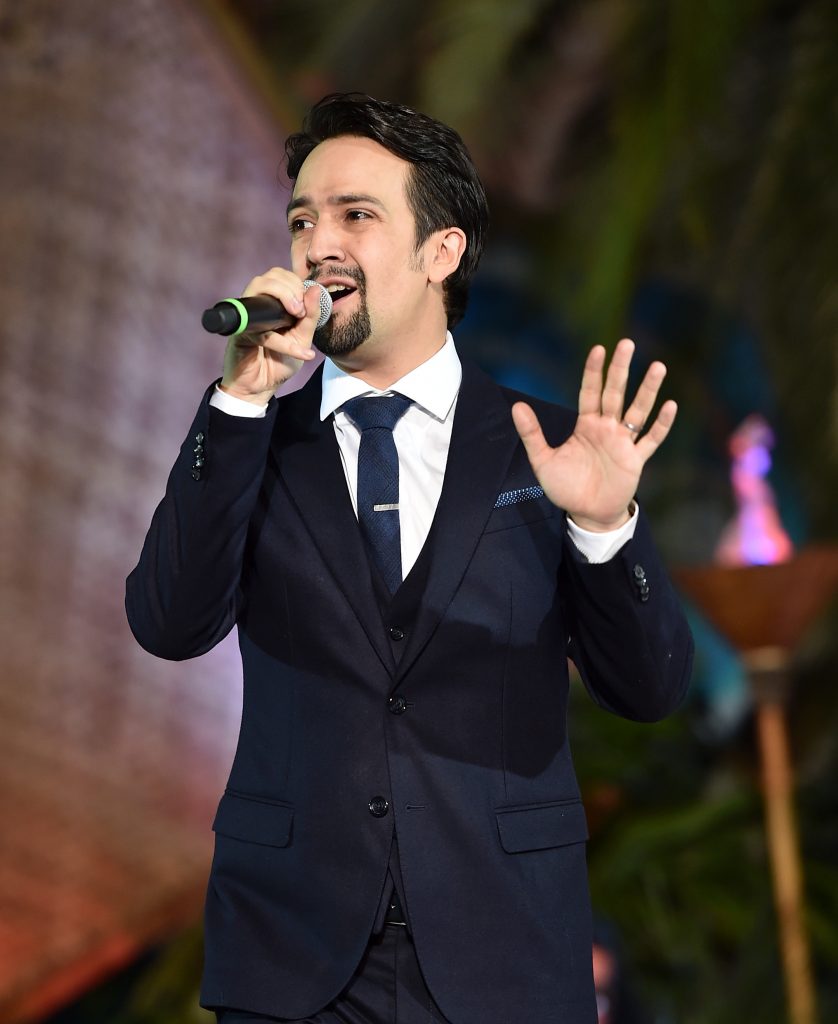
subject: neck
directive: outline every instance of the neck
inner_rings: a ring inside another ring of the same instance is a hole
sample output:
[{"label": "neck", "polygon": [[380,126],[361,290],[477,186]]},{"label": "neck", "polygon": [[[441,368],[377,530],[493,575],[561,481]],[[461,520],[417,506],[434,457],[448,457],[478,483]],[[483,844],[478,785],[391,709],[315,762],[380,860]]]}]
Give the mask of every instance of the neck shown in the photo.
[{"label": "neck", "polygon": [[357,377],[378,390],[386,390],[394,383],[435,355],[445,345],[447,325],[444,321],[430,331],[412,332],[409,338],[389,338],[385,340],[372,334],[359,348],[345,356],[332,359],[339,368],[349,375]]}]

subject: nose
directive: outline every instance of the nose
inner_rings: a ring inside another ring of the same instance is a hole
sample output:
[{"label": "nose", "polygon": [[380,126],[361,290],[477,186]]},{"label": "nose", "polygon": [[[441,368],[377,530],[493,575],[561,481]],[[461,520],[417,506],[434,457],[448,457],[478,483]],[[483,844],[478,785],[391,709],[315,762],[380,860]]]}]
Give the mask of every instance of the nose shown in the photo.
[{"label": "nose", "polygon": [[321,218],[313,227],[309,236],[309,243],[306,255],[306,261],[310,269],[328,261],[342,262],[345,258],[345,253],[342,246],[339,232],[330,218]]}]

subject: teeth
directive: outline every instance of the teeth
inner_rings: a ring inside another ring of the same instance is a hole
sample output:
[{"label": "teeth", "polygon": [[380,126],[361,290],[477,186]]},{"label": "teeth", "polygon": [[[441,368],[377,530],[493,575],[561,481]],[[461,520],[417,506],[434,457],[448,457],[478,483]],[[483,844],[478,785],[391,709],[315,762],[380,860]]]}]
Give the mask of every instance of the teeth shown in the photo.
[{"label": "teeth", "polygon": [[327,291],[332,294],[339,292],[350,290],[350,286],[341,285],[337,284],[331,284],[325,287]]}]

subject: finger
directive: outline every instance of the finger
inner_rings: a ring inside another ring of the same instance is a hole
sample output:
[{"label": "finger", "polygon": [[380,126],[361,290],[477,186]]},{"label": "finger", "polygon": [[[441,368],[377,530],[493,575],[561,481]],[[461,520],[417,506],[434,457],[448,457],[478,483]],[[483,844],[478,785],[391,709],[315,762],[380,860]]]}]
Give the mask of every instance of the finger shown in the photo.
[{"label": "finger", "polygon": [[602,373],[605,360],[605,348],[601,345],[596,345],[591,349],[585,362],[580,389],[578,406],[579,414],[599,414],[601,410],[602,386]]},{"label": "finger", "polygon": [[246,297],[257,295],[269,295],[277,299],[290,314],[301,317],[305,315],[306,309],[304,301],[304,289],[302,280],[293,273],[282,268],[273,268],[264,274],[256,277],[250,282],[242,294]]},{"label": "finger", "polygon": [[642,429],[655,404],[662,384],[667,372],[666,366],[661,362],[655,361],[649,367],[630,406],[625,411],[622,420]]},{"label": "finger", "polygon": [[603,389],[601,406],[603,415],[617,419],[621,419],[625,396],[625,392],[628,379],[629,370],[635,347],[632,340],[625,338],[620,340],[615,348],[606,376],[605,385]]},{"label": "finger", "polygon": [[269,353],[281,357],[288,357],[299,360],[309,360],[317,357],[311,346],[311,339],[299,334],[297,327],[288,331],[279,332],[269,331],[263,331],[257,334],[250,334],[244,333],[231,337],[230,342],[233,352],[237,354],[237,358],[249,358],[248,353],[254,349],[262,349],[265,354]]},{"label": "finger", "polygon": [[656,418],[648,430],[637,443],[636,447],[645,462],[657,449],[667,436],[675,420],[678,409],[676,401],[670,399],[663,403]]},{"label": "finger", "polygon": [[514,424],[523,444],[532,467],[536,475],[543,464],[550,456],[553,450],[546,440],[535,413],[530,406],[522,402],[516,402],[512,408],[512,416]]},{"label": "finger", "polygon": [[291,331],[281,333],[273,332],[264,332],[255,339],[256,344],[267,351],[282,356],[286,356],[296,359],[309,360],[315,358],[316,354],[312,347],[311,335],[301,334],[296,327]]},{"label": "finger", "polygon": [[263,345],[250,344],[245,346],[233,346],[225,356],[224,373],[221,383],[236,394],[239,389],[251,394],[270,392],[296,372],[303,363],[302,359],[294,357],[268,349]]}]

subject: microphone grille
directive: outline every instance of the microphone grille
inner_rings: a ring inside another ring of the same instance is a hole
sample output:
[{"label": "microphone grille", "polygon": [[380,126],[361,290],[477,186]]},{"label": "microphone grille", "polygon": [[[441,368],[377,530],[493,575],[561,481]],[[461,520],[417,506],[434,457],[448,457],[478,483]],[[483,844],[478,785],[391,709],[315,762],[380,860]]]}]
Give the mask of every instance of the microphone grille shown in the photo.
[{"label": "microphone grille", "polygon": [[324,326],[331,316],[333,304],[330,294],[323,286],[312,280],[305,280],[303,283],[304,289],[308,290],[312,286],[319,288],[320,293],[319,297],[320,313],[317,321],[316,328],[318,329]]}]

